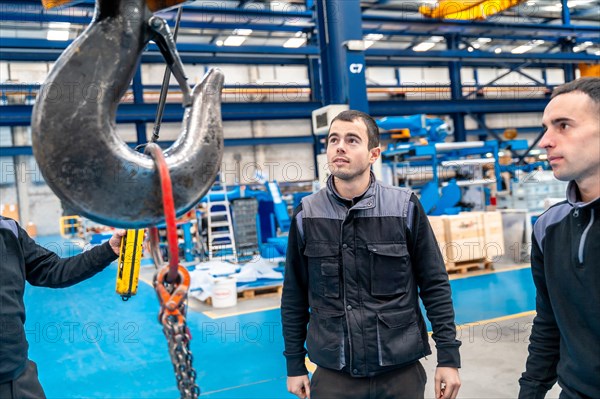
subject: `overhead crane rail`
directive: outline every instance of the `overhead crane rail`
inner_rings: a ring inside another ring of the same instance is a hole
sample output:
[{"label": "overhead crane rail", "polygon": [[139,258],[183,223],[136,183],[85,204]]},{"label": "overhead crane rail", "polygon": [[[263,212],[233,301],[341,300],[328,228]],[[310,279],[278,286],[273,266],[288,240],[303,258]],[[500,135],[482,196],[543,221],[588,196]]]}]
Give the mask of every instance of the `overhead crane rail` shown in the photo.
[{"label": "overhead crane rail", "polygon": [[[289,100],[300,100],[309,98],[312,92],[311,88],[291,85],[281,85],[270,87],[225,87],[222,91],[223,101],[248,101],[254,96],[257,101],[275,100],[275,96],[283,96]],[[552,86],[530,85],[502,85],[483,87],[479,87],[471,85],[463,85],[463,95],[473,93],[479,96],[490,96],[496,94],[500,94],[549,95],[552,91]],[[439,98],[449,98],[451,90],[448,86],[433,87],[429,86],[401,87],[378,86],[367,88],[367,94],[387,94],[394,97],[408,97],[419,94],[444,94]],[[12,84],[0,84],[0,99],[13,104],[18,103],[25,103],[35,99],[38,95],[40,89],[39,85],[11,83]],[[147,103],[154,103],[159,100],[160,91],[153,89],[143,89],[143,100]],[[181,90],[171,89],[167,96],[167,102],[181,102],[183,98]],[[134,103],[133,90],[129,89],[121,99],[121,103]],[[12,101],[6,101],[9,97]]]}]

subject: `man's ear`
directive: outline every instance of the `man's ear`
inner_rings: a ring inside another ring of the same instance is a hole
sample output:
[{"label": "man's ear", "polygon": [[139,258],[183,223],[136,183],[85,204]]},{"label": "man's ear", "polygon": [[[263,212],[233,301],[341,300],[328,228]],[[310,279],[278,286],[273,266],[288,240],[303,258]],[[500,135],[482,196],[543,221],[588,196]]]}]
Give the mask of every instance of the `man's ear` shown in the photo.
[{"label": "man's ear", "polygon": [[372,164],[380,157],[381,153],[381,148],[378,146],[373,148],[370,150],[370,157],[369,162]]}]

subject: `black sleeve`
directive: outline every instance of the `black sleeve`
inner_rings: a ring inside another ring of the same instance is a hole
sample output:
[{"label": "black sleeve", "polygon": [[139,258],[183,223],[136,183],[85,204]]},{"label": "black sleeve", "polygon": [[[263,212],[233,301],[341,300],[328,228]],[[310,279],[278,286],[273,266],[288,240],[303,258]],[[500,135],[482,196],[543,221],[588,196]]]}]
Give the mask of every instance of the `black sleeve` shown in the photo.
[{"label": "black sleeve", "polygon": [[305,364],[305,358],[306,354],[305,343],[309,318],[308,289],[308,279],[307,260],[304,254],[304,241],[298,229],[296,217],[302,210],[301,205],[295,210],[291,223],[288,240],[284,281],[281,303],[281,310],[283,333],[285,348],[284,355],[287,361],[287,376],[299,376],[308,374]]},{"label": "black sleeve", "polygon": [[520,386],[519,399],[542,399],[557,381],[557,366],[559,359],[560,336],[549,297],[545,280],[543,254],[533,234],[532,239],[531,267],[536,290],[536,316],[533,321],[532,330],[528,349],[529,353],[526,365],[526,369],[519,381]]},{"label": "black sleeve", "polygon": [[413,211],[409,213],[411,225],[408,236],[408,244],[411,260],[419,288],[419,294],[425,307],[427,316],[431,323],[433,332],[432,338],[436,341],[438,367],[460,367],[460,358],[459,349],[461,342],[456,339],[455,317],[451,295],[451,289],[445,265],[436,239],[426,214],[418,198],[413,193],[410,200],[410,207]]},{"label": "black sleeve", "polygon": [[19,226],[18,237],[25,261],[26,279],[31,285],[55,288],[60,288],[70,286],[89,278],[102,270],[118,257],[111,248],[108,242],[72,257],[62,258],[57,254],[39,245]]}]

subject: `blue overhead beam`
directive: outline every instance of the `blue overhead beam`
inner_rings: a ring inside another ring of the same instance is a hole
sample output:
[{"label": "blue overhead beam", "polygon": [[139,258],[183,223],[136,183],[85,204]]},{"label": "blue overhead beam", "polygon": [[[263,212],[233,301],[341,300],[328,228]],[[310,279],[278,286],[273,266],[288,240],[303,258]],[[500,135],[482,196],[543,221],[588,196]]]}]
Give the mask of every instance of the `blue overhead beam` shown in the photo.
[{"label": "blue overhead beam", "polygon": [[[285,48],[281,46],[219,46],[211,44],[177,43],[181,58],[184,63],[215,64],[221,63],[234,64],[293,65],[307,65],[309,57],[315,57],[319,54],[317,46],[306,46],[298,48]],[[55,61],[72,41],[50,41],[43,39],[15,38],[1,38],[0,43],[0,61]],[[155,44],[151,44],[142,56],[142,63],[164,63],[164,59]]]},{"label": "blue overhead beam", "polygon": [[446,33],[454,33],[463,34],[465,30],[474,29],[487,29],[506,33],[508,38],[517,31],[523,31],[532,33],[543,32],[543,34],[548,34],[553,33],[555,38],[589,35],[593,38],[597,38],[598,32],[598,25],[573,25],[567,26],[546,24],[485,22],[461,20],[446,20],[410,18],[403,18],[395,16],[369,15],[363,15],[363,23],[369,23],[392,24],[404,26],[408,29],[418,27],[422,28],[443,27]]},{"label": "blue overhead beam", "polygon": [[[287,136],[283,137],[267,137],[245,138],[236,138],[224,139],[225,147],[240,146],[269,145],[278,145],[302,143],[308,144],[314,141],[313,136]],[[32,146],[13,146],[11,147],[0,147],[0,157],[4,157],[26,155],[33,155]],[[514,127],[521,134],[536,134],[540,132],[540,127]],[[467,131],[468,135],[484,135],[488,132],[483,129],[472,129]],[[171,141],[157,141],[161,147],[168,147],[174,143]],[[381,133],[381,140],[390,140],[391,138],[389,133]],[[490,129],[497,134],[502,134],[505,129]],[[137,143],[127,143],[131,148],[135,147]],[[317,137],[324,138],[324,135]]]},{"label": "blue overhead beam", "polygon": [[[312,144],[314,140],[313,136],[287,136],[285,137],[260,137],[232,139],[225,139],[225,147],[264,145],[295,144],[301,143]],[[10,157],[22,155],[34,155],[31,146],[15,146],[13,147],[0,147],[0,157]],[[526,127],[515,127],[520,134],[536,134],[540,132],[540,127],[524,126]],[[483,129],[466,130],[468,135],[477,135],[477,136],[488,133]],[[172,145],[173,141],[157,141],[161,147],[168,147]],[[381,133],[381,140],[390,140],[391,138],[389,133]],[[505,129],[491,129],[498,134],[502,134]],[[136,146],[136,143],[126,143],[132,148]],[[326,136],[319,136],[320,139]]]},{"label": "blue overhead beam", "polygon": [[[295,55],[281,56],[247,55],[243,54],[187,53],[179,53],[185,64],[230,64],[253,65],[306,65],[313,56]],[[366,59],[367,66],[446,66],[449,60],[443,59],[430,58],[423,55],[419,59],[419,52],[405,52],[409,54],[399,59],[397,57],[369,55],[374,50],[367,50]],[[40,61],[53,62],[61,55],[63,49],[11,48],[3,48],[3,40],[0,40],[0,61],[36,62]],[[492,59],[466,58],[462,61],[464,66],[498,67],[498,63]],[[565,64],[563,60],[531,61],[530,66],[539,68],[552,67],[561,67]],[[142,56],[142,63],[164,63],[164,59],[159,52],[145,52]],[[512,62],[519,63],[523,60],[510,61],[505,59],[505,63]]]},{"label": "blue overhead beam", "polygon": [[499,100],[479,99],[476,100],[434,101],[420,100],[398,101],[371,101],[369,104],[371,116],[379,116],[425,114],[436,114],[441,115],[450,114],[458,112],[467,113],[503,113],[526,112],[542,112],[548,103],[547,99],[505,99]]},{"label": "blue overhead beam", "polygon": [[32,147],[30,146],[14,146],[10,147],[0,147],[0,157],[8,157],[24,155],[33,155]]},{"label": "blue overhead beam", "polygon": [[[226,147],[241,146],[270,145],[278,145],[304,143],[313,143],[313,136],[286,136],[284,137],[268,137],[246,138],[238,138],[224,139],[224,143]],[[12,147],[0,147],[0,157],[6,157],[24,155],[33,155],[32,146],[14,146]],[[164,148],[171,146],[174,141],[158,141],[157,143]],[[126,143],[133,149],[138,143]]]},{"label": "blue overhead beam", "polygon": [[[299,31],[308,32],[313,30],[313,25],[294,25],[282,23],[255,23],[249,22],[245,23],[237,22],[218,22],[206,21],[183,17],[181,21],[180,28],[202,29],[233,30],[243,28],[255,31],[280,32],[297,32]],[[91,20],[91,16],[83,15],[50,14],[46,13],[38,14],[33,12],[29,13],[7,11],[0,8],[0,21],[7,21],[43,23],[56,22],[66,22],[79,25],[88,25]],[[167,18],[168,23],[172,22]]]},{"label": "blue overhead beam", "polygon": [[[307,56],[300,55],[294,56],[275,56],[271,57],[255,55],[233,54],[195,53],[188,54],[180,53],[180,57],[185,64],[202,64],[206,65],[215,64],[267,65],[306,65],[308,61]],[[40,62],[38,61],[53,62],[57,60],[63,50],[59,49],[37,49],[33,48],[25,49],[7,49],[2,47],[2,40],[0,40],[0,61]],[[152,53],[146,52],[142,55],[141,62],[151,64],[164,64],[164,58],[160,53],[156,52]]]},{"label": "blue overhead beam", "polygon": [[[370,113],[374,116],[378,116],[425,114],[435,114],[444,115],[458,112],[467,113],[501,113],[524,112],[542,112],[548,103],[548,99],[486,99],[447,101],[439,100],[373,101],[369,102]],[[223,103],[222,108],[223,121],[286,119],[304,119],[311,118],[312,111],[320,107],[322,103],[316,102],[269,102],[265,103]],[[120,104],[117,113],[117,123],[153,122],[155,117],[156,104]],[[6,105],[0,107],[0,126],[26,126],[30,124],[32,105]],[[166,104],[163,122],[178,122],[182,120],[183,114],[183,108],[178,104]]]},{"label": "blue overhead beam", "polygon": [[[270,89],[277,90],[286,90],[291,95],[296,95],[296,90],[307,89],[311,89],[310,85],[293,84],[289,83],[287,84],[228,84],[224,85],[224,89],[235,89],[240,90],[240,95],[252,94],[250,90],[259,89],[266,90]],[[16,95],[35,97],[40,90],[41,84],[23,83],[0,83],[0,95],[5,95],[9,93]],[[492,81],[485,84],[463,84],[463,89],[471,89],[475,91],[485,88],[496,88],[519,89],[528,88],[532,89],[532,93],[540,89],[546,89],[550,92],[556,85],[540,84],[492,84]],[[447,89],[451,86],[447,84],[409,84],[404,82],[400,85],[387,85],[373,84],[367,85],[367,88],[380,89],[397,89],[402,90],[421,89],[428,88]],[[140,86],[144,91],[153,90],[160,90],[162,86],[157,84],[150,84]],[[177,85],[169,85],[169,93],[181,93],[181,88]]]},{"label": "blue overhead beam", "polygon": [[[207,16],[210,15],[226,15],[239,17],[237,21],[241,23],[245,20],[273,20],[278,18],[296,21],[299,19],[305,19],[309,20],[313,17],[311,11],[301,10],[298,5],[290,4],[285,9],[278,11],[272,11],[264,3],[249,3],[241,7],[226,7],[225,3],[216,1],[205,1],[203,2],[197,2],[193,5],[183,5],[184,14],[199,15]],[[81,1],[57,8],[46,10],[42,7],[40,0],[21,0],[17,3],[7,0],[0,0],[0,7],[8,10],[21,9],[32,10],[41,13],[56,15],[61,14],[66,15],[78,12],[93,12],[95,3],[94,1]],[[164,17],[174,13],[173,11],[164,11],[157,13]]]},{"label": "blue overhead beam", "polygon": [[[413,31],[405,29],[397,30],[399,29],[379,28],[366,28],[362,30],[365,35],[370,33],[381,34],[388,36],[397,36],[418,37],[427,38],[437,34],[430,31],[422,32]],[[515,34],[507,35],[496,35],[492,33],[470,32],[457,32],[461,37],[472,39],[479,38],[484,36],[493,40],[499,40],[503,41],[512,40],[519,40],[528,41],[532,39],[532,35],[523,34],[519,35]],[[544,35],[537,34],[534,39],[540,39],[551,42],[557,40],[556,36]],[[594,37],[586,37],[583,41],[590,41],[594,43],[600,43],[600,39],[599,35]]]},{"label": "blue overhead beam", "polygon": [[[598,27],[593,25],[571,25],[565,26],[545,24],[525,23],[509,23],[451,20],[442,20],[379,15],[362,15],[362,22],[401,25],[407,28],[416,27],[444,27],[446,33],[459,33],[469,35],[465,30],[474,28],[500,30],[507,34],[506,38],[510,39],[517,29],[538,33],[538,31],[554,33],[557,37],[563,37],[590,33],[597,37]],[[274,22],[281,18],[284,22],[303,20],[312,21],[313,16],[311,11],[299,10],[297,5],[289,4],[288,8],[281,11],[272,11],[268,9],[261,3],[250,3],[238,8],[234,7],[215,6],[219,2],[208,1],[196,3],[192,6],[184,6],[183,21],[195,19],[200,22],[214,22],[214,18],[208,16],[236,16],[235,24],[242,25],[246,23],[255,23],[260,25],[266,21]],[[21,14],[20,21],[29,18],[29,14],[36,14],[41,18],[32,22],[42,22],[51,17],[60,18],[74,18],[63,22],[86,23],[90,20],[79,19],[85,17],[91,17],[94,6],[94,1],[83,1],[68,7],[62,7],[58,9],[44,10],[39,0],[22,0],[17,3],[12,1],[0,0],[0,12]],[[170,18],[174,11],[158,13],[163,17]],[[52,20],[59,22],[58,18]]]},{"label": "blue overhead beam", "polygon": [[[443,59],[437,60],[433,58],[413,59],[402,57],[401,59],[394,57],[380,57],[370,56],[367,54],[366,62],[369,67],[381,66],[402,67],[429,67],[433,66],[446,67],[449,61]],[[463,67],[480,67],[499,68],[498,62],[491,59],[487,60],[471,59],[463,59],[462,62]],[[541,62],[529,61],[529,68],[551,68],[562,67],[565,63],[562,61],[551,61]],[[523,61],[503,61],[503,64],[519,64]]]},{"label": "blue overhead beam", "polygon": [[[182,43],[177,43],[177,48],[180,53],[209,53],[232,54],[254,54],[277,55],[301,55],[306,56],[319,54],[317,46],[305,46],[297,48],[287,48],[280,46],[219,46],[212,44]],[[2,38],[0,45],[2,49],[46,49],[63,50],[74,41],[71,40],[65,41],[52,41],[44,39],[4,38]],[[151,44],[147,47],[148,51],[158,53],[158,48],[155,44]]]},{"label": "blue overhead beam", "polygon": [[[222,110],[223,121],[254,120],[287,119],[299,119],[310,118],[312,111],[320,107],[321,103],[311,102],[270,102],[266,103],[222,103]],[[117,123],[130,123],[143,122],[154,123],[157,104],[120,104],[117,113]],[[30,124],[32,105],[5,105],[0,107],[0,126],[26,126]],[[163,122],[178,122],[182,120],[184,111],[181,105],[168,103],[165,107]]]},{"label": "blue overhead beam", "polygon": [[530,53],[520,54],[504,53],[498,54],[477,50],[470,52],[466,50],[441,50],[421,52],[416,52],[411,50],[379,49],[370,48],[366,52],[367,57],[386,57],[414,59],[417,58],[424,59],[452,61],[459,59],[481,60],[521,62],[530,60],[545,61],[556,61],[573,63],[584,62],[600,62],[600,57],[582,52],[578,53]]}]

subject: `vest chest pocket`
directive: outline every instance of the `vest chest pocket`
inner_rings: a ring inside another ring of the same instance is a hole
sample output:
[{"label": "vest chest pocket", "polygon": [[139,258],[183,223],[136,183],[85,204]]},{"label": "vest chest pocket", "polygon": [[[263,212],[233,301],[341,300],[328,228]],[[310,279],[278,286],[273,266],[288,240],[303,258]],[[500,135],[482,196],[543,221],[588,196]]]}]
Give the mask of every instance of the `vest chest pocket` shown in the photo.
[{"label": "vest chest pocket", "polygon": [[405,243],[367,243],[367,248],[369,252],[369,258],[371,278],[371,294],[375,296],[389,296],[398,295],[406,292],[408,273],[410,266],[409,254]]},{"label": "vest chest pocket", "polygon": [[304,253],[308,258],[309,287],[312,292],[318,295],[333,298],[340,298],[340,276],[339,247],[338,243],[330,242],[307,242]]}]

